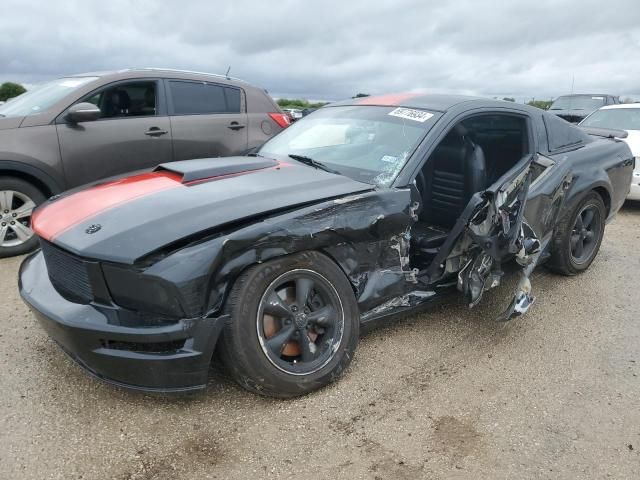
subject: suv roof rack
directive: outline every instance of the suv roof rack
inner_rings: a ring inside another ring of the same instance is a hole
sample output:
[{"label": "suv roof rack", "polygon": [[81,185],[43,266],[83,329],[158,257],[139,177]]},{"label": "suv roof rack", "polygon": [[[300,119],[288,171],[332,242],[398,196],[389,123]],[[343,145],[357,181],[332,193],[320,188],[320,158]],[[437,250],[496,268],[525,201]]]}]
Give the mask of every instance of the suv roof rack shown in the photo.
[{"label": "suv roof rack", "polygon": [[[162,68],[158,67],[145,67],[138,70],[155,71],[159,71],[190,74],[204,75],[219,78],[230,80],[239,81],[244,83],[248,83],[244,80],[236,77],[232,77],[227,75],[218,74],[206,72],[196,71],[180,69]],[[136,70],[135,68],[130,70]]]}]

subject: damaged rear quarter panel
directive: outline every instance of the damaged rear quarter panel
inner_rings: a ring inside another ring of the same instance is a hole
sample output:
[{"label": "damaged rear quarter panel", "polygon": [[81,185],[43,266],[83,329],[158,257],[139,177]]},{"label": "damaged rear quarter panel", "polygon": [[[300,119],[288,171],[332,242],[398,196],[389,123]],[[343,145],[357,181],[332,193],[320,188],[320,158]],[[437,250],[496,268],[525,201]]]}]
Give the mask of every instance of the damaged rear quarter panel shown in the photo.
[{"label": "damaged rear quarter panel", "polygon": [[346,274],[354,290],[361,314],[371,311],[382,304],[405,294],[411,272],[408,264],[409,232],[412,221],[410,189],[393,188],[374,190],[326,201],[292,211],[254,220],[250,224],[172,253],[149,268],[146,273],[162,277],[178,284],[181,289],[200,299],[199,310],[189,313],[200,315],[213,314],[221,309],[234,281],[247,267],[282,256],[310,250],[321,251],[333,259]]}]

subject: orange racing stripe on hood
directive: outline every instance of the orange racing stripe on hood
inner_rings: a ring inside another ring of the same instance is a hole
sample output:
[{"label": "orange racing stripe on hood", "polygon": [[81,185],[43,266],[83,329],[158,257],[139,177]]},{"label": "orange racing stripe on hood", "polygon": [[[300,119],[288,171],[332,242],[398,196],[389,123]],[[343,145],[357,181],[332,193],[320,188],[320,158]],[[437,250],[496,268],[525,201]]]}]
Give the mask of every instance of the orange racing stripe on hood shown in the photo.
[{"label": "orange racing stripe on hood", "polygon": [[32,228],[38,235],[46,240],[51,241],[58,235],[83,221],[93,217],[102,212],[141,197],[162,191],[182,186],[180,175],[169,171],[161,171],[141,174],[97,185],[59,199],[36,210],[32,217]]}]

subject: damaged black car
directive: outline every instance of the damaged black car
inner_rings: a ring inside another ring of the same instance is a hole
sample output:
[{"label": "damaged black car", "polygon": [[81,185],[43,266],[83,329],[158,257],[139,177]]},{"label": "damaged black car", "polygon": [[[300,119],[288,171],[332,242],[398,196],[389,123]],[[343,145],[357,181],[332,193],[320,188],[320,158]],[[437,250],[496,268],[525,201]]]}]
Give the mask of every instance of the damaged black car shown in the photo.
[{"label": "damaged black car", "polygon": [[239,384],[253,392],[282,398],[304,394],[336,380],[352,360],[362,325],[421,307],[457,289],[471,307],[482,301],[483,293],[501,283],[506,265],[515,265],[519,279],[508,306],[495,320],[506,321],[527,312],[534,300],[529,276],[542,263],[560,274],[575,275],[587,269],[597,255],[607,222],[617,213],[628,191],[635,159],[617,131],[586,132],[550,114],[525,105],[467,97],[406,94],[360,98],[324,107],[272,138],[253,156],[194,160],[159,165],[154,171],[101,183],[51,199],[34,213],[33,224],[42,248],[23,262],[20,273],[20,292],[51,337],[77,362],[95,376],[115,384],[148,391],[172,392],[205,389],[211,362],[220,359]]}]

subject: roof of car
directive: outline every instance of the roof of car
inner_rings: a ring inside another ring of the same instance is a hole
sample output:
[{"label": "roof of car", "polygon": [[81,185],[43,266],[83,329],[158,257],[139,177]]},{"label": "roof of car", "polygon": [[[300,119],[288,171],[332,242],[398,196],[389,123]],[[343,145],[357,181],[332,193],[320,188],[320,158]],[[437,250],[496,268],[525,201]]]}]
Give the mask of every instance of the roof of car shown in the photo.
[{"label": "roof of car", "polygon": [[366,105],[389,106],[398,106],[444,112],[456,105],[472,102],[482,104],[477,106],[497,106],[514,105],[514,103],[501,100],[496,100],[480,97],[459,95],[415,93],[409,92],[407,93],[390,94],[377,96],[359,97],[339,102],[331,103],[329,106]]},{"label": "roof of car", "polygon": [[615,95],[602,93],[581,93],[579,94],[567,94],[561,95],[557,98],[564,97],[573,97],[586,96],[590,97],[592,96],[611,97],[615,97]]},{"label": "roof of car", "polygon": [[116,70],[89,72],[70,75],[68,77],[91,77],[120,76],[131,74],[149,74],[150,72],[178,76],[182,76],[186,77],[191,76],[201,76],[246,83],[244,80],[237,78],[225,75],[206,72],[165,68],[147,67],[143,68],[131,68]]},{"label": "roof of car", "polygon": [[601,110],[608,109],[640,109],[640,103],[632,103],[628,104],[618,104],[605,106],[600,108]]}]

